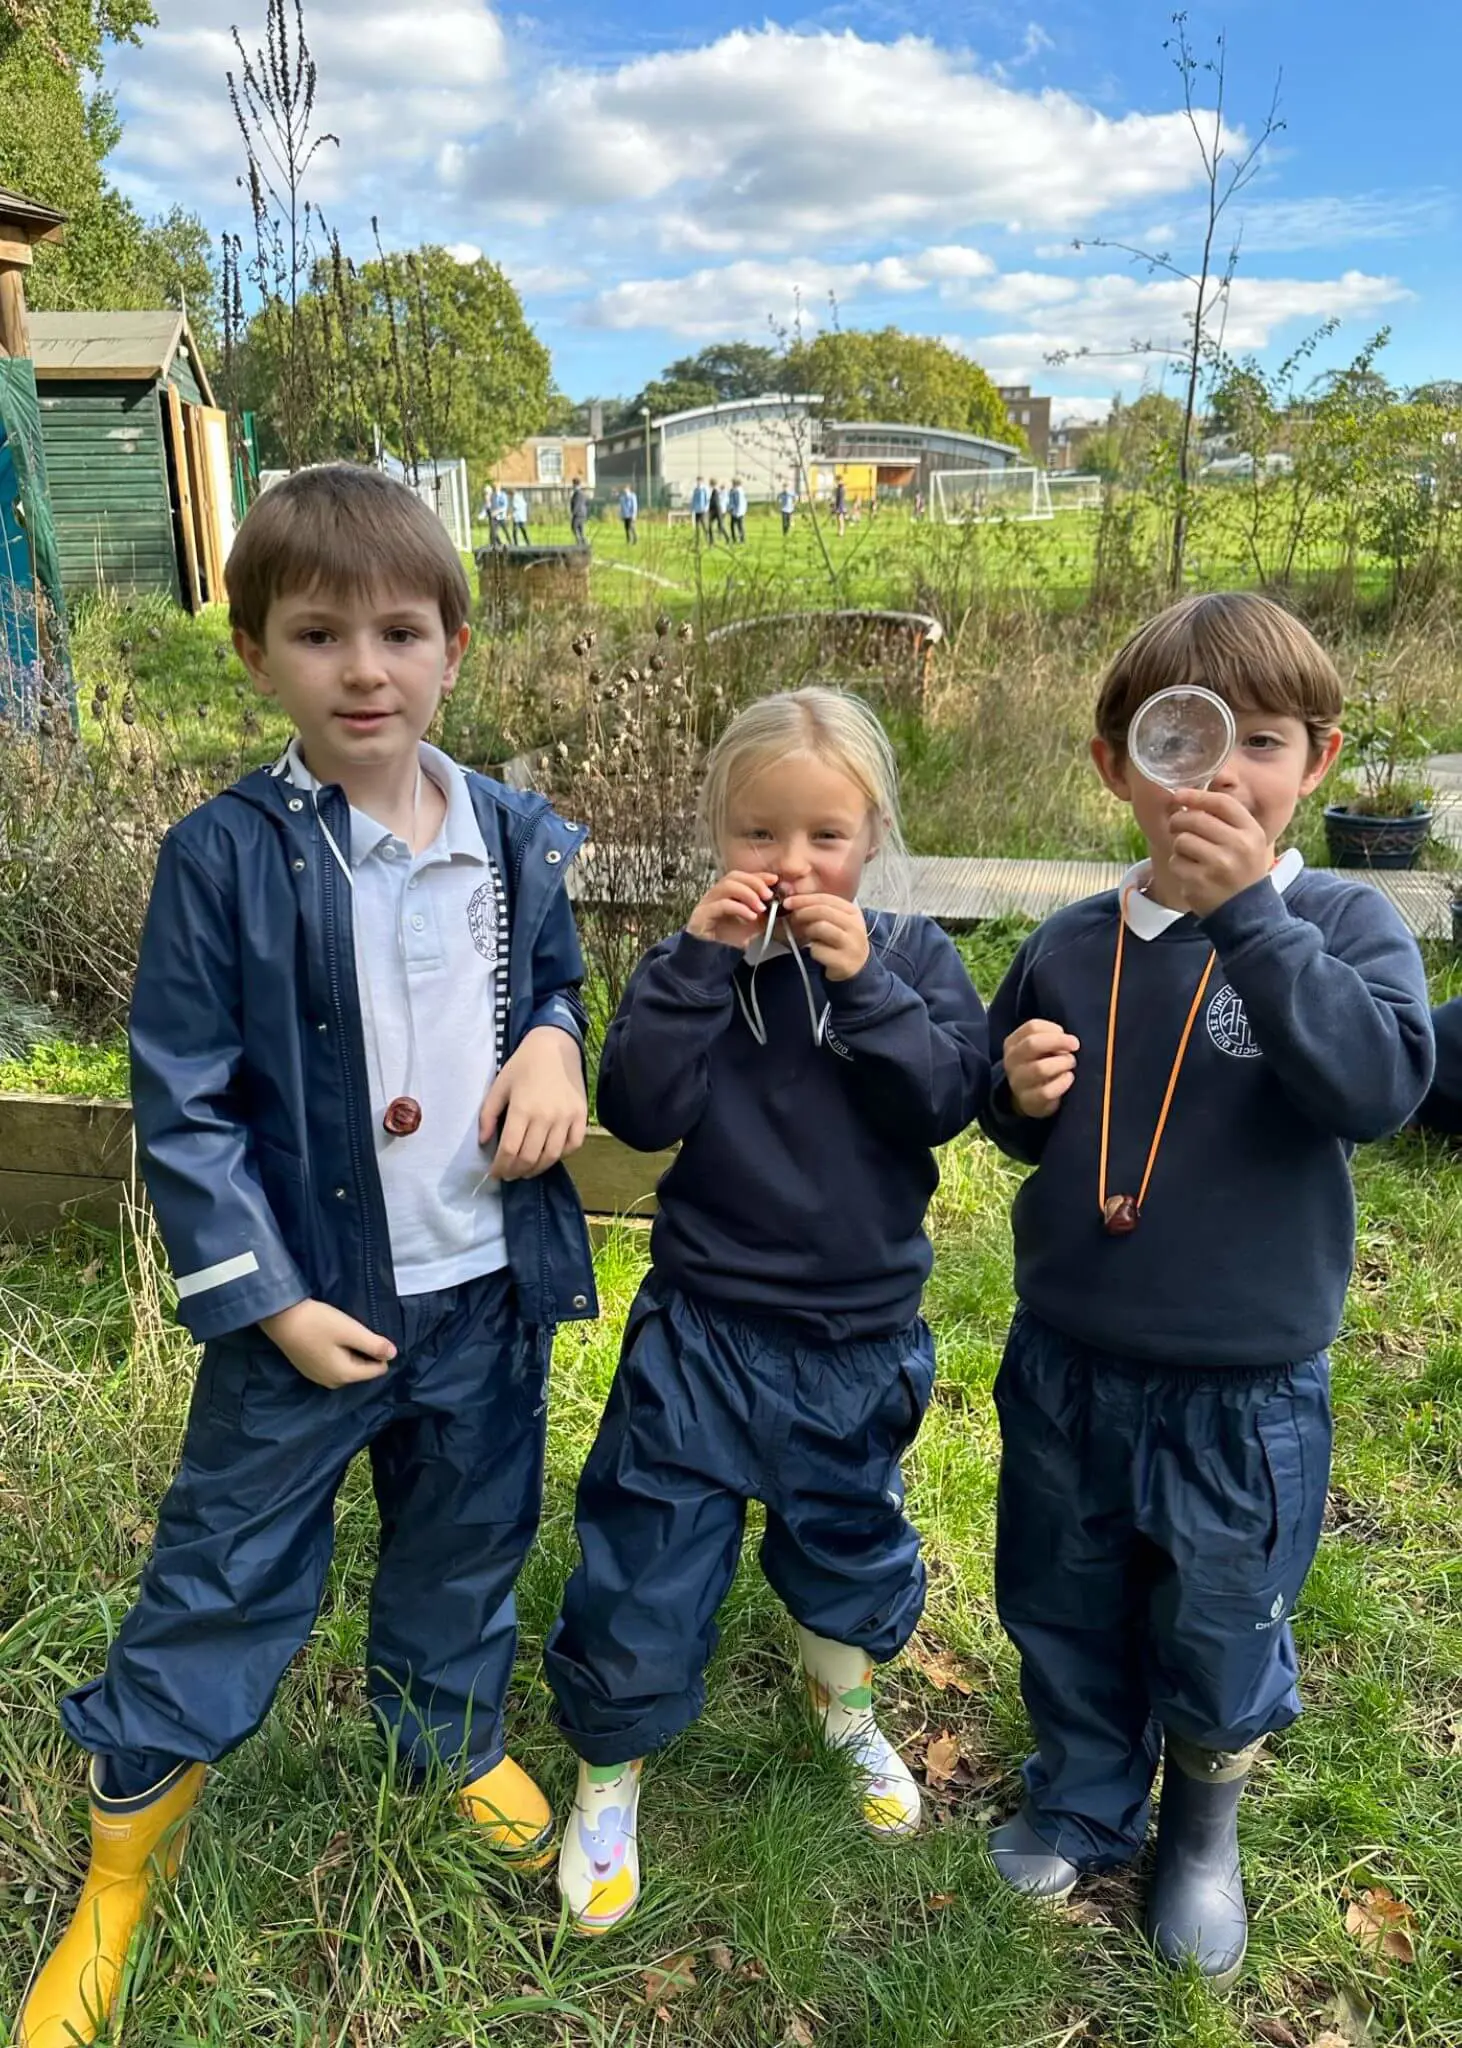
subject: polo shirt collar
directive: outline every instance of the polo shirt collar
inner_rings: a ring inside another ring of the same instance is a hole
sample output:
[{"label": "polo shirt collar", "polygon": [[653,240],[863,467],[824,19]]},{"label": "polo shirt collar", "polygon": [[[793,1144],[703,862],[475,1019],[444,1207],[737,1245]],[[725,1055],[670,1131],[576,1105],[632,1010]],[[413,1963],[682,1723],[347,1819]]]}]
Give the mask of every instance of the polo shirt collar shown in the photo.
[{"label": "polo shirt collar", "polygon": [[[447,861],[460,858],[485,866],[487,853],[465,776],[459,764],[426,741],[419,742],[420,770],[436,784],[447,799],[447,814],[434,846]],[[351,835],[350,861],[352,868],[359,868],[379,847],[394,836],[387,827],[352,804],[350,809]],[[295,735],[275,773],[282,772],[294,786],[314,793],[323,787],[304,761],[299,736]]]},{"label": "polo shirt collar", "polygon": [[[1188,914],[1160,904],[1141,892],[1151,873],[1151,861],[1146,859],[1129,868],[1118,885],[1119,901],[1123,908],[1127,928],[1134,936],[1143,940],[1154,940]],[[1282,896],[1286,893],[1303,870],[1304,860],[1299,848],[1291,848],[1279,859],[1271,870],[1269,879]]]}]

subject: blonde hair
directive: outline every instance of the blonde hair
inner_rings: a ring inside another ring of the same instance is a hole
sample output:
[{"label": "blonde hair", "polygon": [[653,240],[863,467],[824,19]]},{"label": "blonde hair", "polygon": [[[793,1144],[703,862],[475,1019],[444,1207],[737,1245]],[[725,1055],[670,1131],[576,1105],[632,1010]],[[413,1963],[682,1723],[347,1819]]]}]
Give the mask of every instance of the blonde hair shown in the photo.
[{"label": "blonde hair", "polygon": [[1344,692],[1334,664],[1302,622],[1272,600],[1254,592],[1210,592],[1186,597],[1149,620],[1120,649],[1105,670],[1096,711],[1096,732],[1120,758],[1125,753],[1128,730],[1138,708],[1148,698],[1169,686],[1199,683],[1216,693],[1235,711],[1294,716],[1306,725],[1312,749],[1319,750],[1340,721]]},{"label": "blonde hair", "polygon": [[875,824],[874,845],[878,852],[878,907],[894,912],[896,930],[911,911],[911,871],[899,816],[897,759],[886,734],[872,709],[854,694],[822,686],[810,686],[757,699],[735,715],[710,752],[698,807],[699,826],[711,856],[718,858],[734,793],[775,762],[800,753],[809,754],[847,777],[864,795]]}]

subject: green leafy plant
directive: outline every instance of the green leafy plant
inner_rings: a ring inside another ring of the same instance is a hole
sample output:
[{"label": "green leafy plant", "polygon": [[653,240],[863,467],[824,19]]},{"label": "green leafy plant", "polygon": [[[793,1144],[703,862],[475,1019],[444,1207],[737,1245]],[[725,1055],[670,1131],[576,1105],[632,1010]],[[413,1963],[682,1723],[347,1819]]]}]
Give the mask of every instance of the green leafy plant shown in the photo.
[{"label": "green leafy plant", "polygon": [[1352,765],[1347,808],[1358,814],[1386,818],[1406,817],[1429,804],[1431,793],[1421,769],[1433,750],[1433,740],[1424,723],[1422,709],[1405,670],[1385,664],[1375,653],[1365,654],[1344,715],[1348,757]]}]

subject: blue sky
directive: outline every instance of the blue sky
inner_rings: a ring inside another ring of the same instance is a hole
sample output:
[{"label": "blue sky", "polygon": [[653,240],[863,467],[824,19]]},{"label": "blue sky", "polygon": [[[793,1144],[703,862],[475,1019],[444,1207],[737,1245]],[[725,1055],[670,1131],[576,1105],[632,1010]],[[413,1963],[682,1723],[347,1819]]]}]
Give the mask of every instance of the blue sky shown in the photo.
[{"label": "blue sky", "polygon": [[[1066,414],[1094,414],[1160,378],[1159,358],[1131,359],[1129,343],[1178,339],[1187,292],[1092,240],[1131,241],[1184,259],[1195,249],[1203,187],[1170,55],[1170,7],[1077,0],[1031,7],[863,4],[755,15],[723,0],[563,0],[548,10],[510,13],[476,0],[305,0],[321,74],[320,115],[342,146],[319,157],[314,191],[349,245],[365,250],[373,211],[389,244],[431,239],[493,257],[511,274],[570,394],[629,394],[667,361],[719,338],[765,338],[799,308],[806,324],[893,325],[946,338],[1005,380],[1052,391]],[[1242,230],[1242,254],[1223,339],[1274,363],[1327,316],[1342,323],[1317,362],[1345,361],[1378,326],[1393,329],[1383,367],[1400,384],[1462,374],[1456,79],[1462,29],[1445,0],[1408,0],[1382,14],[1353,0],[1230,0],[1189,10],[1189,35],[1200,60],[1228,30],[1228,147],[1240,153],[1261,128],[1278,72],[1284,126],[1225,220]],[[113,174],[148,211],[182,201],[218,227],[237,224],[239,148],[222,86],[236,19],[251,46],[263,28],[263,0],[154,0],[160,27],[107,66],[127,129]],[[1197,101],[1212,107],[1212,80],[1200,73]],[[1094,350],[1054,369],[1052,352]]]}]

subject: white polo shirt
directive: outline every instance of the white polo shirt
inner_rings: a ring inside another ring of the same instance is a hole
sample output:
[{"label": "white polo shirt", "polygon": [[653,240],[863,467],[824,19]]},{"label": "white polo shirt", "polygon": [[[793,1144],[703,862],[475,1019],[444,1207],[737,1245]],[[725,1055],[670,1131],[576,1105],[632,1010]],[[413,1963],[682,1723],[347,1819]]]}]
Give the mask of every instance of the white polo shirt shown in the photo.
[{"label": "white polo shirt", "polygon": [[[385,1199],[397,1293],[412,1295],[443,1289],[507,1266],[500,1185],[487,1177],[492,1155],[478,1143],[478,1112],[502,1058],[508,1006],[508,937],[504,883],[485,847],[463,771],[451,758],[423,741],[420,767],[447,798],[447,815],[433,844],[417,853],[380,823],[351,806],[348,858],[352,875],[355,958],[376,1158]],[[407,1093],[421,1105],[422,1123],[410,1136],[392,1137],[381,1125],[387,1103]],[[286,755],[288,779],[312,792],[320,786],[304,762],[297,738]]]},{"label": "white polo shirt", "polygon": [[[1187,913],[1160,904],[1142,892],[1152,872],[1151,859],[1144,859],[1129,869],[1119,884],[1119,902],[1123,905],[1125,926],[1138,938],[1147,941],[1157,938]],[[1276,862],[1270,872],[1270,880],[1281,896],[1287,892],[1304,868],[1303,856],[1298,848],[1290,848]]]}]

